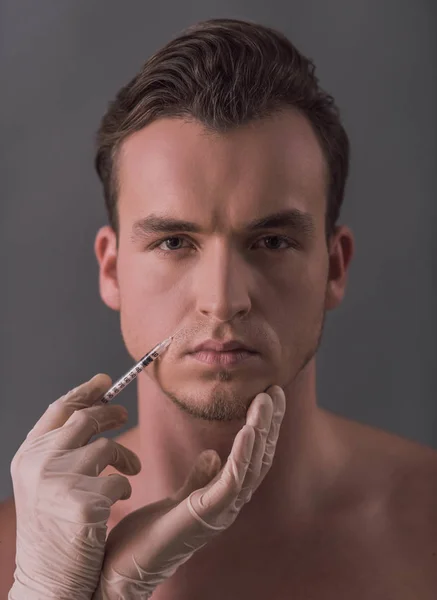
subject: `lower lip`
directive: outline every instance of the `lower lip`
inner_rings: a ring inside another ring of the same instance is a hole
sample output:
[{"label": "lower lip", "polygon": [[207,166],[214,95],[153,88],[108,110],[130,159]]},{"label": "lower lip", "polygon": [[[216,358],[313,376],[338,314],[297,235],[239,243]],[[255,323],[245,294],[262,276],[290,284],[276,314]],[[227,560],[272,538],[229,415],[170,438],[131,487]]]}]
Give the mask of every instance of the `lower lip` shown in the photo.
[{"label": "lower lip", "polygon": [[229,366],[237,364],[257,355],[257,353],[243,350],[238,350],[223,352],[210,351],[205,350],[188,354],[193,358],[204,363],[223,366]]}]

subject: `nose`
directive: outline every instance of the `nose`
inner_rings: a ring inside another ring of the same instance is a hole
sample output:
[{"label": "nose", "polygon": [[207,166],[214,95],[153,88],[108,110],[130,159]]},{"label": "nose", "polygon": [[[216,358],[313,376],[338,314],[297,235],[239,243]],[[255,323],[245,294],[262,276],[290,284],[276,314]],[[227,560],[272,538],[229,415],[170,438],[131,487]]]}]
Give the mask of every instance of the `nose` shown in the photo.
[{"label": "nose", "polygon": [[248,269],[243,260],[237,253],[217,243],[204,258],[197,274],[194,293],[196,298],[198,312],[204,316],[221,321],[230,321],[236,318],[242,318],[250,312],[251,302],[249,291],[250,286]]}]

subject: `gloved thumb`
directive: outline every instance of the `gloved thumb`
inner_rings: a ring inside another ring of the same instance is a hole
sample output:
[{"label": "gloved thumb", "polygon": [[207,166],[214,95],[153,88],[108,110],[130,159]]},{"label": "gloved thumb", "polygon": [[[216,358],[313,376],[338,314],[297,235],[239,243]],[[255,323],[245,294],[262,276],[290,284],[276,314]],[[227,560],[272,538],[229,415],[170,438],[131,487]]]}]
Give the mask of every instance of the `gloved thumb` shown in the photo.
[{"label": "gloved thumb", "polygon": [[178,503],[182,501],[186,498],[194,491],[202,488],[212,481],[214,477],[218,474],[221,468],[221,461],[218,453],[214,450],[208,449],[199,454],[184,483],[172,498]]}]

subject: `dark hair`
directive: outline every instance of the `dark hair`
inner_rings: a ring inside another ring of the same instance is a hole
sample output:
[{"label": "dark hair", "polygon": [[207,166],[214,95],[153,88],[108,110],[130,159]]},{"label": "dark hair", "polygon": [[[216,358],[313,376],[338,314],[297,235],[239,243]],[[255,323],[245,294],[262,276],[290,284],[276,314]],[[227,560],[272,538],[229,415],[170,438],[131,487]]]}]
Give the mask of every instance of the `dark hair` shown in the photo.
[{"label": "dark hair", "polygon": [[119,226],[117,206],[118,186],[116,158],[121,144],[126,137],[160,117],[180,117],[197,120],[210,130],[222,132],[257,119],[261,119],[290,106],[297,108],[308,118],[320,142],[328,166],[329,180],[327,195],[325,230],[327,243],[334,231],[343,201],[349,166],[349,141],[333,98],[319,87],[313,61],[303,56],[283,34],[271,28],[247,21],[231,19],[211,19],[189,27],[150,57],[136,76],[118,92],[101,121],[97,136],[95,167],[103,186],[106,207],[110,224],[116,233],[118,245]]}]

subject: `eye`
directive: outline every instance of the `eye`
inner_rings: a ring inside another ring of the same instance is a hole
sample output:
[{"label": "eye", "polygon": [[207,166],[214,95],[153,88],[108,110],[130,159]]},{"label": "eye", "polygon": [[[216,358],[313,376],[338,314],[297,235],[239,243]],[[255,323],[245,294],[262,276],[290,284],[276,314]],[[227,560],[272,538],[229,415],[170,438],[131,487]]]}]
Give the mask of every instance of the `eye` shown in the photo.
[{"label": "eye", "polygon": [[[271,248],[267,248],[274,251],[282,250],[286,249],[290,247],[296,247],[296,246],[295,242],[293,245],[292,241],[287,238],[283,236],[276,235],[272,235],[268,236],[265,236],[258,241],[269,241],[274,240],[273,246],[275,247]],[[279,243],[284,242],[288,244],[286,248],[278,248],[277,246],[277,242],[279,239]]]},{"label": "eye", "polygon": [[166,238],[157,242],[157,245],[151,247],[153,248],[157,251],[161,253],[168,254],[177,250],[178,250],[182,249],[178,247],[176,248],[173,246],[166,249],[162,249],[158,246],[165,244],[170,241],[186,239],[179,236],[174,236],[172,237]]},{"label": "eye", "polygon": [[[299,246],[295,241],[288,238],[288,237],[277,235],[270,235],[268,236],[264,236],[257,241],[256,243],[267,240],[269,242],[273,241],[273,248],[265,248],[268,250],[275,252],[286,250],[290,248],[298,248]],[[176,247],[175,248],[173,244],[169,249],[167,242],[177,240],[188,240],[183,236],[173,236],[160,240],[151,246],[155,251],[164,255],[168,255],[184,249],[183,247]],[[287,247],[277,248],[278,242],[279,239],[279,243],[286,243]],[[167,249],[160,248],[163,244],[167,245]]]}]

